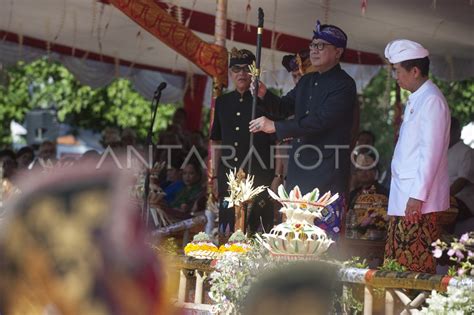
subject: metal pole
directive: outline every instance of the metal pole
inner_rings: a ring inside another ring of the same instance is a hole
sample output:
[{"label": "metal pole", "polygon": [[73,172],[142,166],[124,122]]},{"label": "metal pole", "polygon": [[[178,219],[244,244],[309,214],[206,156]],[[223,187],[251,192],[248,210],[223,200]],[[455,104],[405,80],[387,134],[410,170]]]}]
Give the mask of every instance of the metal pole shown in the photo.
[{"label": "metal pole", "polygon": [[[255,78],[255,91],[253,95],[252,109],[252,113],[251,120],[255,120],[257,101],[258,103],[258,92],[259,88],[260,68],[261,58],[262,40],[264,20],[264,13],[262,8],[258,8],[258,22],[257,35],[256,58],[256,64],[255,62],[257,72]],[[246,234],[248,209],[250,208],[250,203],[245,203],[244,208],[244,232]],[[251,153],[253,151],[254,133],[250,133],[250,142],[249,149]],[[247,175],[251,175],[252,169],[252,157],[250,156],[248,167]]]}]

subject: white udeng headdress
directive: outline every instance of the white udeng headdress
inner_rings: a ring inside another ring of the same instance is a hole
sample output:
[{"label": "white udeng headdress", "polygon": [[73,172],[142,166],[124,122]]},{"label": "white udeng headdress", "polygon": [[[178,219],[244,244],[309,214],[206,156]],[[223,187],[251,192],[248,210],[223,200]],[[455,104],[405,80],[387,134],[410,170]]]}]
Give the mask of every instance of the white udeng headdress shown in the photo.
[{"label": "white udeng headdress", "polygon": [[423,58],[429,56],[429,51],[420,44],[416,42],[404,39],[398,39],[400,40],[395,40],[388,43],[385,49],[385,57],[393,64],[409,60]]}]

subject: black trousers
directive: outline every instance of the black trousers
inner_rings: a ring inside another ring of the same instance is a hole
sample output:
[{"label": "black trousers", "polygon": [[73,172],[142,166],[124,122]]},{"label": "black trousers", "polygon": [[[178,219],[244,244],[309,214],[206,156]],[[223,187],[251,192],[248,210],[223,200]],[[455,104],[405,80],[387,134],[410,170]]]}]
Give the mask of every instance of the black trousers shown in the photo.
[{"label": "black trousers", "polygon": [[[274,217],[273,212],[273,203],[271,198],[266,191],[264,191],[254,198],[247,215],[247,232],[252,235],[260,231],[269,232],[273,226],[273,221]],[[219,233],[225,234],[234,232],[235,220],[235,212],[234,208],[227,208],[228,203],[222,199],[219,201]]]}]

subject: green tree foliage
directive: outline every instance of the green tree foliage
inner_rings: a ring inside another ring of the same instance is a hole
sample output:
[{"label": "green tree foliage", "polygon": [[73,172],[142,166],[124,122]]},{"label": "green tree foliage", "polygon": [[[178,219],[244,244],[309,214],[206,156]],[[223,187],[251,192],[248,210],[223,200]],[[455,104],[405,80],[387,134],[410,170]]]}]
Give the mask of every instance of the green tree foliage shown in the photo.
[{"label": "green tree foliage", "polygon": [[461,81],[455,81],[451,82],[443,81],[435,78],[431,78],[438,86],[445,96],[451,110],[451,115],[459,119],[462,126],[467,124],[472,121],[474,121],[474,79],[467,80]]},{"label": "green tree foliage", "polygon": [[[132,88],[130,81],[123,79],[116,79],[107,87],[96,89],[80,84],[66,68],[57,62],[51,62],[46,57],[27,64],[21,62],[7,70],[8,82],[5,86],[0,86],[0,115],[1,119],[0,146],[5,146],[11,142],[9,125],[12,119],[22,123],[26,113],[33,108],[44,108],[54,106],[58,111],[58,121],[68,123],[75,127],[81,127],[101,132],[105,127],[133,128],[141,139],[145,139],[149,126],[151,111],[150,102],[145,99]],[[176,108],[176,104],[160,104],[154,129],[155,134],[167,127]]]},{"label": "green tree foliage", "polygon": [[[96,89],[80,84],[66,68],[57,62],[52,62],[45,57],[28,64],[20,63],[6,71],[9,80],[2,80],[5,84],[0,86],[0,146],[5,146],[11,142],[9,126],[12,119],[22,123],[25,115],[31,108],[56,106],[58,113],[58,117],[61,122],[66,122],[74,126],[100,131],[109,126],[122,128],[129,127],[133,128],[141,139],[145,138],[149,124],[151,112],[150,102],[133,90],[130,81],[123,79],[116,79],[108,87]],[[381,154],[382,162],[387,164],[391,157],[394,145],[394,130],[393,119],[395,113],[393,107],[395,100],[395,80],[387,78],[387,73],[384,68],[364,90],[360,98],[361,107],[360,130],[370,130],[376,134],[376,146]],[[453,116],[458,117],[464,125],[474,119],[474,80],[447,82],[432,78],[445,95],[450,106]],[[168,126],[177,104],[160,104],[159,110],[154,130],[156,134]],[[207,136],[209,127],[209,111],[204,107],[203,114],[203,133]],[[402,92],[402,102],[406,101],[409,92]]]},{"label": "green tree foliage", "polygon": [[359,131],[366,130],[373,132],[376,139],[375,146],[379,152],[381,163],[387,165],[391,158],[393,152],[395,132],[393,121],[395,113],[393,106],[395,99],[394,81],[387,77],[387,73],[384,68],[378,75],[376,75],[366,87],[360,97],[360,122]]}]

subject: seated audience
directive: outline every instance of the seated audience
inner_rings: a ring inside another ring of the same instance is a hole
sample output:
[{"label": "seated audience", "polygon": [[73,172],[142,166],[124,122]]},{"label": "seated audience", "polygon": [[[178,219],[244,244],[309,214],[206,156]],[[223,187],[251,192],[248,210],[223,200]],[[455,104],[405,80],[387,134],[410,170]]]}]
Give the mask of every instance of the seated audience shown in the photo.
[{"label": "seated audience", "polygon": [[35,160],[30,164],[30,169],[42,169],[46,168],[53,167],[57,161],[56,156],[57,156],[56,145],[54,142],[47,140],[40,144]]},{"label": "seated audience", "polygon": [[450,184],[450,209],[441,213],[440,220],[443,228],[446,232],[454,234],[458,239],[463,233],[474,231],[474,150],[464,144],[461,138],[461,126],[458,119],[452,117],[451,121],[450,136],[450,141],[448,151],[448,172]]},{"label": "seated audience", "polygon": [[[375,143],[375,136],[372,132],[367,130],[364,130],[358,133],[354,149],[351,156],[351,160],[355,161],[360,154],[374,154],[373,150],[376,148],[372,149],[369,147],[374,147]],[[355,173],[357,168],[353,166],[351,170],[351,174],[350,189],[351,191],[361,186],[357,181],[357,177]]]},{"label": "seated audience", "polygon": [[178,220],[182,220],[190,218],[196,213],[204,210],[206,201],[205,188],[202,179],[202,170],[198,162],[190,161],[183,167],[182,176],[184,185],[181,190],[178,191],[173,199],[168,202],[161,203],[160,208],[166,212],[168,216]]},{"label": "seated audience", "polygon": [[100,160],[101,156],[97,151],[92,149],[93,150],[89,150],[83,153],[79,160],[79,163],[86,163],[91,162],[90,165],[97,165],[97,164]]},{"label": "seated audience", "polygon": [[177,193],[182,190],[185,185],[182,176],[182,169],[181,169],[184,159],[178,153],[172,156],[170,164],[166,170],[166,177],[165,181],[162,181],[160,185],[166,195],[164,200],[169,203],[175,199]]},{"label": "seated audience", "polygon": [[113,149],[118,149],[122,147],[122,140],[120,135],[120,131],[117,128],[107,127],[103,130],[102,134],[102,138],[100,142],[104,148],[108,148],[109,146]]},{"label": "seated audience", "polygon": [[359,154],[356,159],[356,164],[354,173],[355,181],[358,185],[355,189],[350,192],[349,203],[349,208],[353,208],[354,203],[358,196],[371,190],[375,193],[383,195],[388,196],[388,190],[377,182],[378,172],[377,165],[373,156],[366,154]]},{"label": "seated audience", "polygon": [[34,151],[31,147],[27,146],[23,147],[17,151],[16,158],[18,165],[18,169],[22,170],[24,169],[28,169],[32,162],[34,161],[35,157]]},{"label": "seated audience", "polygon": [[453,117],[451,119],[450,140],[448,152],[448,171],[450,183],[450,195],[456,197],[459,211],[458,221],[466,219],[470,217],[474,214],[474,150],[461,141],[461,128],[459,120]]},{"label": "seated audience", "polygon": [[387,218],[388,192],[385,187],[381,186],[377,181],[377,167],[374,157],[366,154],[359,154],[356,161],[355,174],[359,187],[350,192],[350,197],[349,210],[346,216],[346,238],[357,239],[382,240],[386,238]]},{"label": "seated audience", "polygon": [[[195,150],[204,161],[206,158],[208,153],[208,149],[205,144],[204,137],[201,132],[197,131],[195,131],[190,134],[189,140],[188,142],[189,146],[188,153],[195,146]],[[195,155],[196,153],[196,152],[194,152]]]},{"label": "seated audience", "polygon": [[129,128],[124,128],[121,134],[121,142],[123,147],[131,146],[135,147],[137,144],[137,137],[136,133],[133,129]]},{"label": "seated audience", "polygon": [[2,167],[3,178],[7,179],[11,181],[15,174],[17,170],[17,165],[16,156],[14,152],[9,149],[5,149],[0,151],[0,164]]},{"label": "seated audience", "polygon": [[53,162],[56,161],[57,155],[56,149],[56,145],[54,142],[50,141],[44,141],[39,147],[38,154],[38,158],[40,158],[44,160],[44,161],[48,161],[49,160]]}]

